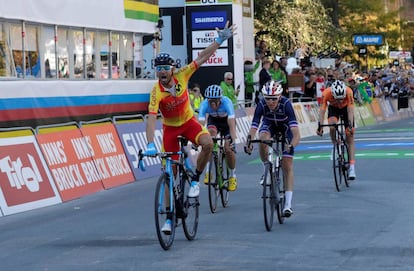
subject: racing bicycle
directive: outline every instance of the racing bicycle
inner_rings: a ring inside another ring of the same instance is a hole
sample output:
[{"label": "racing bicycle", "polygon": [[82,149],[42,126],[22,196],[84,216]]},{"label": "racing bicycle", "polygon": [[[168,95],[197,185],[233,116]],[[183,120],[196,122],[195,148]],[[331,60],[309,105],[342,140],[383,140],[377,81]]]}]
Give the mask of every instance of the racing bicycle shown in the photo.
[{"label": "racing bicycle", "polygon": [[[146,156],[151,157],[160,157],[163,161],[162,172],[159,178],[156,186],[154,207],[155,221],[155,225],[158,239],[161,246],[164,250],[168,250],[172,245],[174,240],[176,228],[180,225],[180,219],[186,238],[190,241],[194,239],[197,233],[199,218],[199,201],[198,197],[188,197],[188,192],[191,184],[191,180],[194,174],[190,164],[187,151],[185,148],[188,142],[186,138],[179,136],[178,139],[180,147],[180,151],[176,152],[161,152],[157,153],[153,156],[146,155],[141,149],[139,152],[139,167],[145,171],[142,159]],[[171,220],[171,234],[164,233],[161,229],[168,216]],[[178,161],[172,159],[172,155],[179,155]]]},{"label": "racing bicycle", "polygon": [[251,143],[257,143],[266,144],[268,147],[268,159],[265,163],[264,173],[261,180],[263,190],[262,192],[263,210],[265,226],[267,231],[271,231],[274,219],[274,212],[276,211],[279,223],[283,224],[285,218],[283,214],[283,207],[285,203],[285,196],[283,175],[282,168],[282,158],[283,146],[286,142],[285,138],[283,137],[281,133],[276,133],[270,140],[262,140],[258,139],[252,140],[248,137],[247,144],[248,147]]},{"label": "racing bicycle", "polygon": [[345,130],[345,125],[342,117],[338,123],[330,124],[324,124],[319,126],[324,127],[334,127],[335,131],[335,142],[333,145],[332,154],[333,168],[333,172],[336,190],[340,193],[342,185],[343,181],[344,181],[346,187],[349,187],[350,182],[349,180],[348,171],[350,163],[349,162],[349,147],[346,141]]},{"label": "racing bicycle", "polygon": [[217,208],[219,196],[221,199],[221,203],[223,208],[227,207],[229,200],[229,193],[228,189],[230,172],[226,160],[226,155],[224,149],[225,139],[224,135],[219,137],[213,137],[214,146],[213,150],[207,170],[208,178],[208,190],[209,204],[211,213],[215,213]]}]

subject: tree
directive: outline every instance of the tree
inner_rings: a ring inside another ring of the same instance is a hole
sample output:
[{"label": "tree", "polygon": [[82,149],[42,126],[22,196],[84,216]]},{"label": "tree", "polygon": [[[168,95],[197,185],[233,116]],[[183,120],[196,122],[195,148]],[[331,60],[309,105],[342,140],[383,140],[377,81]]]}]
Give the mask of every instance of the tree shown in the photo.
[{"label": "tree", "polygon": [[255,3],[255,27],[257,32],[262,31],[269,33],[262,38],[268,42],[270,48],[275,54],[284,55],[292,55],[295,50],[300,48],[309,53],[313,54],[321,52],[331,48],[338,48],[339,33],[334,26],[325,8],[319,0],[257,0]]},{"label": "tree", "polygon": [[369,54],[380,54],[386,52],[388,48],[393,49],[403,48],[408,51],[411,47],[412,41],[403,39],[403,37],[412,37],[412,34],[404,29],[404,23],[398,15],[400,10],[386,10],[383,1],[372,0],[255,0],[255,28],[257,32],[265,30],[268,34],[262,37],[267,41],[272,52],[282,55],[292,55],[297,48],[305,48],[309,53],[316,55],[322,52],[336,51],[341,54],[347,51],[353,59],[358,60],[357,47],[353,46],[352,40],[353,34],[382,34],[386,43],[386,47],[368,46]]}]

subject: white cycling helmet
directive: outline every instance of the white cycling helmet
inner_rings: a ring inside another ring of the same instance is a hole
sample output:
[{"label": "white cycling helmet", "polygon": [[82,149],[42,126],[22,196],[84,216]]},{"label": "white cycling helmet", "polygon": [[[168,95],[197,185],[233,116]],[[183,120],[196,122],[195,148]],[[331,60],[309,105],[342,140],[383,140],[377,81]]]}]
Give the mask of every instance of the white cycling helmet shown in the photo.
[{"label": "white cycling helmet", "polygon": [[331,88],[332,94],[335,99],[344,99],[346,95],[346,87],[345,83],[339,80],[336,80],[332,83]]},{"label": "white cycling helmet", "polygon": [[269,81],[262,87],[262,93],[265,98],[268,97],[280,96],[283,92],[283,88],[281,84],[280,83],[273,80]]}]

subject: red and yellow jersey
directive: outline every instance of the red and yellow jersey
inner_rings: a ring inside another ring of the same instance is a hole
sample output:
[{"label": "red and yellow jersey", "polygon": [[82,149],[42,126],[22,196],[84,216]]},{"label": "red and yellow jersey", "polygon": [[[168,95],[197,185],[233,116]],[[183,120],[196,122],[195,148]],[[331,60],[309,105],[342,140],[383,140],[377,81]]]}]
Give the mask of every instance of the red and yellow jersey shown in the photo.
[{"label": "red and yellow jersey", "polygon": [[174,96],[168,91],[158,82],[154,86],[150,95],[150,101],[148,109],[150,114],[157,114],[159,110],[163,117],[162,120],[164,125],[176,127],[181,126],[194,116],[194,112],[191,106],[189,94],[187,87],[189,79],[198,67],[194,61],[188,65],[181,68],[178,72],[174,74],[173,79],[175,81],[176,95]]},{"label": "red and yellow jersey", "polygon": [[338,100],[334,98],[332,94],[331,87],[329,87],[322,92],[322,102],[320,108],[322,110],[326,110],[328,105],[341,109],[347,107],[353,107],[354,105],[354,101],[352,88],[346,87],[346,94],[345,99],[341,100]]}]

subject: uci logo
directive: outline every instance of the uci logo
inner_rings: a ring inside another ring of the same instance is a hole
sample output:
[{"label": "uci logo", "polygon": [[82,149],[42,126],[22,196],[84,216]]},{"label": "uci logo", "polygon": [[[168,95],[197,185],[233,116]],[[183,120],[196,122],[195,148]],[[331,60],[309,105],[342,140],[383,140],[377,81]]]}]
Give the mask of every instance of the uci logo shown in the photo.
[{"label": "uci logo", "polygon": [[201,2],[200,0],[201,4],[214,4],[218,2],[218,0],[201,0]]}]

